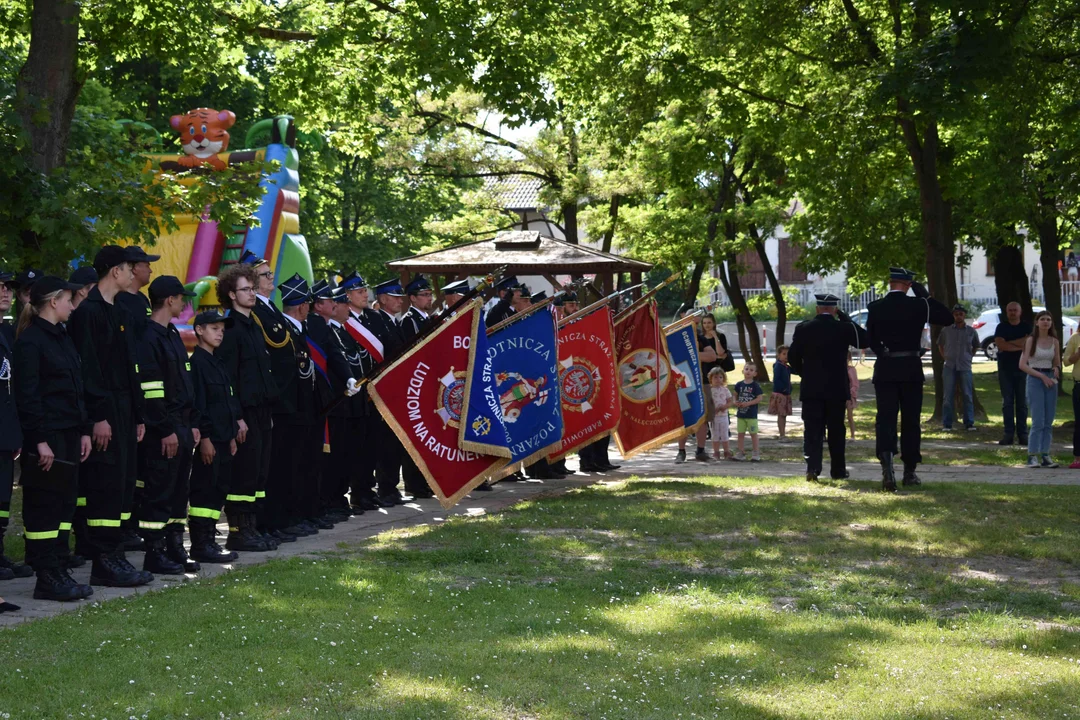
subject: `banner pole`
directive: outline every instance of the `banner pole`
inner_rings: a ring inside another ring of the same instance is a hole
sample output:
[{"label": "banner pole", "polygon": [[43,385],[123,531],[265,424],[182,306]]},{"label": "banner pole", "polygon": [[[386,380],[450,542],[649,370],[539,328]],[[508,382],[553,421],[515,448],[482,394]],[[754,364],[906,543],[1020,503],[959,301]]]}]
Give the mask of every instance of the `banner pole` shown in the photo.
[{"label": "banner pole", "polygon": [[617,291],[595,302],[573,314],[562,319],[559,323],[560,328],[570,323],[579,318],[589,314],[595,310],[606,304],[616,297],[644,286],[644,282],[632,287]]},{"label": "banner pole", "polygon": [[657,292],[669,285],[681,277],[683,271],[678,271],[670,276],[617,315],[615,317],[613,322],[617,323],[654,297]]},{"label": "banner pole", "polygon": [[563,290],[535,305],[529,307],[526,311],[519,313],[515,313],[506,319],[487,329],[487,335],[489,336],[494,332],[502,329],[526,318],[543,308],[548,306],[557,299],[567,293]]}]

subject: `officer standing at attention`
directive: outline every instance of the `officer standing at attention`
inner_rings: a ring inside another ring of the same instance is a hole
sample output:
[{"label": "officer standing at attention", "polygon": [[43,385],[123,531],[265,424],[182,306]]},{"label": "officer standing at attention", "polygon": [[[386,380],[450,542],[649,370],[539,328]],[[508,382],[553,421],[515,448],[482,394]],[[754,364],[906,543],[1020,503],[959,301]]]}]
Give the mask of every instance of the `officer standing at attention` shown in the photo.
[{"label": "officer standing at attention", "polygon": [[[375,454],[373,450],[373,429],[381,420],[364,387],[355,398],[347,403],[344,433],[351,446],[347,453],[351,457],[347,461],[347,474],[343,480],[350,489],[350,501],[353,511],[373,510],[385,505],[377,499],[375,473]],[[369,328],[376,311],[370,308],[369,288],[363,277],[354,271],[348,274],[340,273],[343,278],[339,285],[347,300],[348,312],[342,320],[343,329],[351,338],[343,338],[343,347],[349,348],[348,355],[356,380],[363,376],[358,367],[371,368],[386,349],[378,347],[382,343]],[[365,352],[356,350],[350,339]]]},{"label": "officer standing at attention", "polygon": [[444,286],[442,290],[445,308],[450,308],[464,296],[470,289],[468,278],[451,282]]},{"label": "officer standing at attention", "polygon": [[[867,328],[870,345],[876,355],[873,378],[877,407],[876,430],[876,452],[883,469],[883,490],[896,491],[893,457],[897,451],[897,413],[901,412],[901,454],[904,464],[903,485],[908,486],[922,484],[914,471],[920,460],[921,418],[924,378],[920,348],[923,329],[926,324],[947,325],[953,322],[952,314],[946,306],[930,297],[925,287],[914,281],[914,273],[903,268],[891,267],[889,294],[870,304],[868,309]],[[906,295],[910,288],[914,293],[914,297]]]},{"label": "officer standing at attention", "polygon": [[22,436],[12,383],[13,379],[12,366],[15,341],[14,326],[4,321],[4,317],[11,311],[14,295],[8,284],[13,278],[13,273],[0,270],[0,580],[31,576],[33,572],[29,566],[15,563],[5,556],[3,550],[3,538],[10,520],[10,508],[14,479],[15,458],[22,446]]},{"label": "officer standing at attention", "polygon": [[488,312],[485,318],[485,323],[489,328],[510,317],[514,312],[513,304],[516,296],[520,297],[521,293],[528,294],[523,285],[518,282],[516,276],[508,276],[498,281],[495,285],[495,289],[499,295],[499,300]]},{"label": "officer standing at attention", "polygon": [[[402,318],[401,327],[406,342],[410,342],[418,335],[430,316],[430,312],[434,302],[434,293],[428,280],[422,275],[418,275],[405,287],[411,306]],[[429,487],[426,480],[414,461],[406,452],[402,454],[402,472],[404,487],[407,494],[419,499],[433,498],[434,494]]]},{"label": "officer standing at attention", "polygon": [[76,583],[68,573],[69,537],[79,492],[79,471],[91,452],[90,426],[86,414],[79,355],[64,327],[72,311],[71,294],[77,287],[55,277],[44,276],[35,284],[21,315],[19,335],[12,360],[15,398],[20,414],[23,454],[21,459],[22,475],[25,558],[38,576],[33,598],[63,601],[83,599],[93,594],[91,586]]},{"label": "officer standing at attention", "polygon": [[847,478],[845,455],[845,410],[850,395],[847,358],[849,347],[864,348],[869,346],[868,333],[838,309],[839,298],[831,294],[817,294],[816,298],[817,314],[814,319],[802,322],[796,327],[789,350],[789,360],[792,371],[801,376],[800,395],[804,425],[804,455],[807,465],[807,481],[816,481],[822,472],[823,443],[827,432],[831,463],[831,476],[834,480]]},{"label": "officer standing at attention", "polygon": [[348,292],[339,287],[332,292],[330,331],[334,333],[348,363],[350,376],[346,383],[345,393],[350,397],[335,408],[337,423],[331,423],[331,453],[334,463],[334,482],[337,488],[331,490],[334,504],[340,508],[346,520],[349,514],[362,514],[368,506],[389,507],[388,502],[378,501],[375,492],[374,465],[366,451],[373,447],[367,431],[370,426],[367,422],[369,412],[376,413],[357,383],[374,365],[374,360],[345,325],[352,315]]},{"label": "officer standing at attention", "polygon": [[197,571],[199,566],[188,559],[182,542],[187,517],[188,479],[191,454],[199,439],[193,418],[193,393],[186,349],[172,320],[180,316],[193,292],[186,290],[178,278],[166,275],[157,278],[148,286],[152,312],[139,343],[140,376],[147,430],[141,446],[139,475],[143,483],[140,503],[135,512],[140,532],[147,546],[143,568],[149,572],[174,575]]},{"label": "officer standing at attention", "polygon": [[[226,367],[215,355],[223,340],[225,330],[234,320],[214,311],[205,311],[196,316],[193,323],[197,344],[191,356],[194,405],[199,422],[200,438],[193,462],[190,483],[190,501],[189,518],[191,537],[191,555],[194,560],[204,563],[227,563],[237,559],[238,553],[224,550],[215,540],[216,524],[220,517],[229,490],[233,458],[237,454],[242,410]],[[245,533],[250,544],[266,547],[265,542],[245,523],[240,532]]]},{"label": "officer standing at attention", "polygon": [[100,248],[93,261],[100,280],[70,317],[68,331],[80,355],[86,408],[92,427],[93,450],[80,473],[80,501],[85,500],[83,520],[76,528],[77,548],[85,548],[92,558],[91,585],[120,586],[138,586],[154,580],[151,572],[138,570],[127,561],[122,546],[122,523],[131,518],[137,471],[137,444],[143,438],[143,398],[138,379],[137,356],[132,316],[115,302],[117,295],[128,291],[134,281],[131,249],[110,245]]},{"label": "officer standing at attention", "polygon": [[[405,292],[398,280],[389,280],[376,285],[375,292],[380,308],[370,314],[371,324],[369,328],[380,340],[384,347],[384,358],[394,358],[406,342],[396,316],[404,307]],[[402,462],[405,452],[399,440],[380,414],[375,424],[376,450],[376,478],[379,498],[385,503],[400,504],[408,500],[397,490]]]},{"label": "officer standing at attention", "polygon": [[241,551],[264,551],[277,548],[278,542],[274,537],[257,532],[256,501],[265,497],[265,483],[269,469],[271,446],[271,408],[276,399],[277,392],[262,331],[252,316],[258,300],[256,296],[256,269],[245,263],[238,263],[229,267],[218,279],[218,297],[223,306],[229,309],[233,325],[226,328],[223,341],[215,354],[225,365],[242,409],[237,454],[234,458],[229,492],[226,497],[226,511],[231,525],[225,548]]}]

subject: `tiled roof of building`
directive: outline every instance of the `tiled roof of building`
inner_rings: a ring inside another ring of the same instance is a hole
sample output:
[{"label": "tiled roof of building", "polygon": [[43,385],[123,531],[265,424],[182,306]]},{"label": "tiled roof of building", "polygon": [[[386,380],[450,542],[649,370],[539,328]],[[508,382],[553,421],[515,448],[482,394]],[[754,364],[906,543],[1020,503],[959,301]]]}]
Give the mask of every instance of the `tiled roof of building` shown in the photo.
[{"label": "tiled roof of building", "polygon": [[540,179],[524,175],[512,175],[506,176],[485,178],[485,190],[498,200],[501,209],[515,211],[536,210],[539,206],[539,195],[544,182]]}]

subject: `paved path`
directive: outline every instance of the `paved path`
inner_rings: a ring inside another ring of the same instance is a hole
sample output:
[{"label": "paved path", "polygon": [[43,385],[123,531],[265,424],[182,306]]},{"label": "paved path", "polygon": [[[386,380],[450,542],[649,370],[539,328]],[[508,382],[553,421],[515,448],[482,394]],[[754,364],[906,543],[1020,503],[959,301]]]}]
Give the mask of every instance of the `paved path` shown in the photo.
[{"label": "paved path", "polygon": [[[477,516],[499,511],[526,499],[562,493],[607,479],[625,479],[633,476],[673,478],[713,475],[779,477],[804,477],[805,467],[798,462],[733,462],[727,461],[674,463],[675,449],[673,445],[624,461],[621,471],[604,475],[579,473],[562,480],[499,484],[489,493],[474,492],[451,511],[444,511],[435,500],[424,500],[391,509],[365,513],[328,531],[281,546],[275,552],[243,554],[237,562],[227,565],[205,565],[197,575],[175,577],[161,576],[150,585],[139,588],[95,588],[93,599],[69,603],[39,601],[32,598],[34,578],[8,580],[0,584],[0,596],[22,607],[18,612],[0,614],[0,627],[15,625],[25,621],[73,611],[96,602],[162,589],[199,578],[207,578],[272,559],[337,550],[339,543],[354,543],[393,528],[442,523],[450,516]],[[918,470],[924,482],[976,482],[1016,485],[1080,485],[1080,472],[1066,469],[1038,470],[1005,467],[924,465]],[[853,463],[848,465],[853,479],[866,481],[869,490],[880,481],[879,469],[874,463]],[[79,582],[88,582],[90,563],[72,573]],[[130,553],[128,559],[137,565],[141,565],[141,553]],[[792,453],[799,453],[799,443],[792,442]],[[567,461],[571,469],[576,468],[576,457]]]}]

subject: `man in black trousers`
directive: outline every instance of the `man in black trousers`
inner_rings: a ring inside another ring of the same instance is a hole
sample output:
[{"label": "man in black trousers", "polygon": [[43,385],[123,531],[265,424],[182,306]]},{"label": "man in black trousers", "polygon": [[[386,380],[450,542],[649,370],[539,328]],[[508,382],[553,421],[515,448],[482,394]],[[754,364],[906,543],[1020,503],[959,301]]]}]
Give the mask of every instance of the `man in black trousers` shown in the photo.
[{"label": "man in black trousers", "polygon": [[801,323],[796,327],[789,350],[789,361],[793,372],[801,376],[800,395],[804,425],[804,454],[807,464],[807,481],[816,481],[822,472],[823,460],[823,442],[827,432],[833,480],[848,477],[845,459],[845,412],[850,392],[847,369],[848,347],[865,348],[870,345],[866,331],[854,323],[838,309],[839,298],[831,294],[817,294],[816,298],[817,314],[815,318]]},{"label": "man in black trousers", "polygon": [[[870,345],[876,355],[873,379],[877,406],[876,433],[876,452],[883,469],[883,490],[896,491],[893,457],[897,451],[897,413],[901,412],[901,453],[904,465],[903,484],[909,486],[922,484],[914,471],[920,460],[921,422],[924,376],[920,344],[925,324],[948,325],[953,321],[951,312],[946,306],[930,297],[925,287],[914,281],[914,273],[903,268],[891,267],[890,272],[890,291],[885,297],[870,304],[868,309],[867,328]],[[906,294],[910,288],[915,296]]]}]

